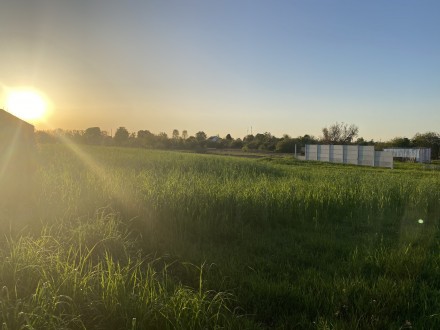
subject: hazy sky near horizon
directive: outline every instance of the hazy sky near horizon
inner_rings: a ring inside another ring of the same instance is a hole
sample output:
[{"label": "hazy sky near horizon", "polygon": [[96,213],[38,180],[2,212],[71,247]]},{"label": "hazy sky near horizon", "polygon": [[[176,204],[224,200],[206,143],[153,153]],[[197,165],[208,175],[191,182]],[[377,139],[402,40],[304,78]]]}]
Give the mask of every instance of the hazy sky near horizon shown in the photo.
[{"label": "hazy sky near horizon", "polygon": [[333,0],[138,0],[1,0],[0,5],[0,108],[8,90],[22,86],[31,86],[43,92],[53,103],[53,111],[48,121],[53,128],[80,129],[96,126],[109,131],[123,125],[130,131],[147,129],[155,133],[187,130],[191,135],[202,129],[209,135],[243,137],[249,132],[270,132],[278,137],[285,133],[294,136],[309,134],[320,136],[321,128],[336,122],[354,123],[360,127],[360,135],[367,139],[387,139],[397,136],[412,136],[417,132],[440,131],[440,1],[390,0],[349,1]]}]

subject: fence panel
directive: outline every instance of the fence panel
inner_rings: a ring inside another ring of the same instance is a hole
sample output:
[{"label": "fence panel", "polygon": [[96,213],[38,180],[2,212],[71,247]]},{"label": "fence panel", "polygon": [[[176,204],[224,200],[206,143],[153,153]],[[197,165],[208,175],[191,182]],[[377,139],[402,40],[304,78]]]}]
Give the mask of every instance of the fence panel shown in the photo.
[{"label": "fence panel", "polygon": [[393,168],[393,155],[391,152],[381,151],[375,151],[373,146],[340,145],[306,145],[305,151],[306,151],[305,159],[308,160],[322,161],[326,162],[341,163],[356,165],[373,166]]},{"label": "fence panel", "polygon": [[343,145],[330,145],[330,162],[339,163],[343,163],[344,159],[344,154]]},{"label": "fence panel", "polygon": [[375,153],[374,146],[359,146],[359,153],[358,164],[361,165],[370,166],[374,166],[375,158]]}]

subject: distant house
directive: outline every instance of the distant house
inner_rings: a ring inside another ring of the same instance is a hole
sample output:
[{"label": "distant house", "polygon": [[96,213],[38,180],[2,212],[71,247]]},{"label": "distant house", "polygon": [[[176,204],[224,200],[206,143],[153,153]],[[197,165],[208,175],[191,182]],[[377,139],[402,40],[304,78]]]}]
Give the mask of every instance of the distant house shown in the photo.
[{"label": "distant house", "polygon": [[212,136],[208,138],[207,141],[210,142],[217,143],[221,141],[222,139],[218,136]]},{"label": "distant house", "polygon": [[0,148],[8,147],[14,144],[25,145],[33,145],[34,141],[34,126],[24,121],[4,110],[0,108]]},{"label": "distant house", "polygon": [[212,136],[206,139],[206,146],[209,148],[217,148],[221,147],[221,145],[222,139],[218,136]]},{"label": "distant house", "polygon": [[30,207],[32,199],[32,178],[36,168],[34,133],[34,126],[24,121],[1,109],[0,110],[0,221],[7,219],[12,222],[17,223],[26,219],[32,219],[33,214]]},{"label": "distant house", "polygon": [[27,161],[34,148],[34,126],[18,118],[4,110],[0,108],[0,170],[6,170],[8,167],[13,168],[17,167],[19,161],[20,162]]}]

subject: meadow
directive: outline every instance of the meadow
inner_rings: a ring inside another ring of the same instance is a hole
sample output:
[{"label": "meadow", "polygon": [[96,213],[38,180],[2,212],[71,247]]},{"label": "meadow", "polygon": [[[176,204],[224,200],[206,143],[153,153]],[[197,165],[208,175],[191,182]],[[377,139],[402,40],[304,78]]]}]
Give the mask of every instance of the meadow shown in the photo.
[{"label": "meadow", "polygon": [[440,328],[440,173],[436,168],[415,164],[397,164],[394,170],[299,161],[289,157],[252,159],[178,152],[123,148],[64,145],[41,145],[36,155],[33,174],[0,187],[0,323],[3,329],[401,329],[409,328],[424,329]]}]

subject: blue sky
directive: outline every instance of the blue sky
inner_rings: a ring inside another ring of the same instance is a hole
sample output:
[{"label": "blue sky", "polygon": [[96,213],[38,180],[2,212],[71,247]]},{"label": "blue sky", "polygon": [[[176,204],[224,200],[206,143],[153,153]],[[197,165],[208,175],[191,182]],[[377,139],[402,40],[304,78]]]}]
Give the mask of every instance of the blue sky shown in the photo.
[{"label": "blue sky", "polygon": [[183,0],[131,1],[3,0],[0,4],[0,40],[2,44],[0,55],[0,100],[9,88],[32,86],[41,91],[52,101],[54,108],[49,121],[53,127],[84,129],[93,125],[108,130],[123,126],[132,131],[148,129],[156,133],[164,131],[170,134],[173,129],[186,130],[192,135],[201,129],[210,135],[231,133],[233,137],[244,137],[252,125],[253,132],[270,132],[278,136],[286,133],[293,136],[307,134],[320,135],[322,127],[342,121],[359,125],[361,137],[385,140],[397,136],[413,136],[416,132],[439,131],[440,115],[440,2],[395,0],[346,1],[310,0],[295,1]]}]

